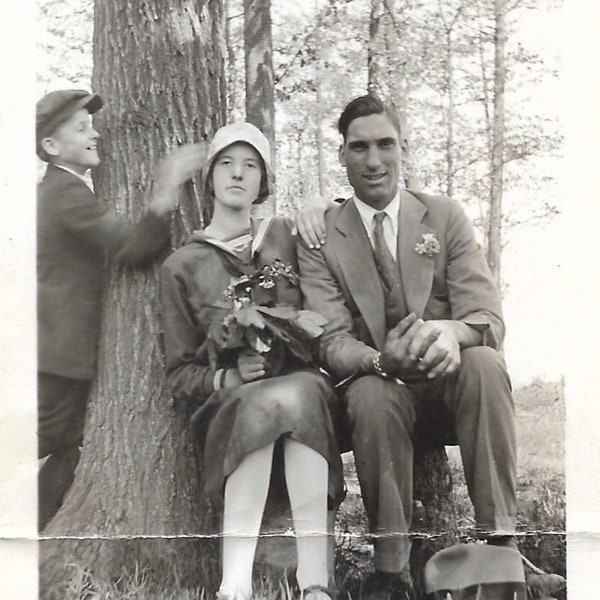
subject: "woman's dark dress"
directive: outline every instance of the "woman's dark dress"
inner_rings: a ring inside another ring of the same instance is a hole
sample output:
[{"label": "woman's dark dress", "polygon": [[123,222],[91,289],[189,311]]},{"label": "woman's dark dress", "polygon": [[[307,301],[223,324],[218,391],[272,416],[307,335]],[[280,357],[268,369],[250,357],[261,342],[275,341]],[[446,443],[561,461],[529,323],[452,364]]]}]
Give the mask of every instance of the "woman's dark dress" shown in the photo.
[{"label": "woman's dark dress", "polygon": [[[343,497],[343,474],[332,418],[337,419],[340,411],[335,393],[330,384],[318,371],[306,369],[229,388],[214,391],[215,370],[210,366],[204,343],[210,323],[224,315],[223,309],[215,306],[223,297],[223,292],[233,277],[252,272],[277,258],[297,269],[295,242],[284,220],[270,219],[253,224],[254,231],[253,252],[232,252],[229,247],[198,232],[193,235],[191,241],[171,255],[163,265],[161,275],[161,302],[167,364],[167,380],[175,400],[198,406],[193,418],[202,451],[205,491],[214,502],[221,503],[226,476],[233,472],[246,455],[287,435],[313,449],[327,459],[329,467],[328,492],[331,506],[337,505]],[[300,302],[298,289],[283,291],[279,301],[297,306]]]}]

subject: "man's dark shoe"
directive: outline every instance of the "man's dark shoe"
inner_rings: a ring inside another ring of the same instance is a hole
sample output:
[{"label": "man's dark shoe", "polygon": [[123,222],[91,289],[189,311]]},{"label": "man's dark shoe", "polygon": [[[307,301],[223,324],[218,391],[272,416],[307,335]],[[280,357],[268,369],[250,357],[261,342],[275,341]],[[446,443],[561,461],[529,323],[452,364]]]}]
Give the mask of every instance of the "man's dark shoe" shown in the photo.
[{"label": "man's dark shoe", "polygon": [[376,571],[370,575],[365,583],[364,592],[364,596],[365,600],[414,600],[415,596],[414,589],[411,577],[402,573],[392,573]]},{"label": "man's dark shoe", "polygon": [[497,536],[489,536],[487,539],[487,544],[494,546],[508,548],[518,551],[518,546],[517,539],[515,535],[501,535]]}]

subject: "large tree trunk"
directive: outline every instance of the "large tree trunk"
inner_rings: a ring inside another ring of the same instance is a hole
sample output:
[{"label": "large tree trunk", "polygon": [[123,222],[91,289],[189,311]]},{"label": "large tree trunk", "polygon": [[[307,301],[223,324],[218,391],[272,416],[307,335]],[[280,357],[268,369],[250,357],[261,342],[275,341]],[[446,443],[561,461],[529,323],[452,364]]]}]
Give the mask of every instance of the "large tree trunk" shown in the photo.
[{"label": "large tree trunk", "polygon": [[382,55],[383,34],[381,24],[383,9],[381,0],[371,0],[370,4],[369,21],[369,36],[367,50],[367,68],[368,76],[367,89],[369,93],[381,96],[382,92],[381,70],[381,63],[384,57]]},{"label": "large tree trunk", "polygon": [[232,31],[232,16],[230,10],[231,4],[231,0],[224,0],[225,26],[225,37],[227,61],[227,121],[232,120],[237,102],[237,93],[238,89],[237,82],[237,67],[235,41]]},{"label": "large tree trunk", "polygon": [[490,205],[488,231],[487,260],[493,275],[500,286],[502,240],[502,218],[504,131],[505,122],[504,105],[504,98],[506,74],[505,56],[506,32],[505,18],[506,14],[506,7],[505,0],[494,0],[495,24],[495,56],[494,79],[494,104],[491,167]]},{"label": "large tree trunk", "polygon": [[[198,502],[198,476],[182,412],[175,409],[164,386],[164,363],[158,314],[157,266],[142,272],[112,269],[107,286],[97,380],[92,389],[81,458],[74,483],[63,506],[45,532],[50,536],[73,536],[81,539],[48,541],[41,544],[41,597],[59,598],[73,564],[100,577],[115,578],[134,561],[171,563],[184,577],[198,568],[192,557],[199,544],[189,541],[139,540],[136,536],[177,536],[181,534],[205,534],[211,526]],[[225,80],[223,76],[223,14],[220,0],[98,0],[95,7],[93,88],[104,96],[106,104],[95,122],[102,135],[103,163],[94,176],[97,196],[115,203],[118,210],[136,221],[142,214],[151,188],[153,165],[173,146],[210,137],[225,118]],[[179,246],[183,237],[202,222],[197,184],[186,184],[178,214],[174,221],[174,246]],[[123,536],[133,536],[125,543]]]},{"label": "large tree trunk", "polygon": [[[271,167],[276,174],[275,113],[274,76],[272,57],[271,6],[270,0],[244,0],[244,46],[246,81],[246,120],[256,126],[265,134],[271,145]],[[258,212],[262,215],[275,213],[275,197],[260,205]]]},{"label": "large tree trunk", "polygon": [[452,196],[454,191],[453,181],[454,175],[454,122],[455,110],[454,87],[453,43],[452,28],[448,28],[446,32],[445,80],[447,104],[446,129],[447,133],[446,138],[445,152],[446,156],[446,188],[445,192],[448,196]]}]

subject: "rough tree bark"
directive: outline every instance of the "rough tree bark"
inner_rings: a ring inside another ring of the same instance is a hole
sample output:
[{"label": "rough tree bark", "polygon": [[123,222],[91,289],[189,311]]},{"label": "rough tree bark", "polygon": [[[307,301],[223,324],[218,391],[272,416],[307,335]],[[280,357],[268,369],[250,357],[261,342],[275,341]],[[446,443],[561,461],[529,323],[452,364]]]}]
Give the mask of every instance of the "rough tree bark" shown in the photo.
[{"label": "rough tree bark", "polygon": [[381,70],[381,62],[383,61],[382,50],[382,40],[381,21],[383,13],[383,8],[381,0],[371,0],[370,4],[369,21],[369,35],[367,49],[367,69],[368,75],[367,90],[370,94],[381,95],[382,93]]},{"label": "rough tree bark", "polygon": [[227,61],[227,121],[232,120],[237,100],[237,66],[235,46],[235,41],[232,32],[232,19],[235,18],[230,12],[231,0],[224,0],[225,26],[225,37]]},{"label": "rough tree bark", "polygon": [[[491,158],[493,145],[492,134],[492,124],[490,92],[491,85],[488,70],[488,61],[486,55],[486,45],[488,42],[488,35],[485,27],[486,23],[484,12],[484,7],[482,1],[477,1],[472,5],[475,7],[477,18],[477,50],[480,74],[479,78],[481,89],[481,101],[485,126],[485,138],[487,150]],[[478,197],[479,216],[478,219],[483,225],[482,229],[485,237],[484,244],[487,257],[487,239],[489,223],[489,203],[486,197]]]},{"label": "rough tree bark", "polygon": [[[40,588],[41,598],[65,598],[61,594],[73,564],[100,578],[114,578],[135,561],[160,562],[183,575],[200,571],[192,556],[198,556],[198,543],[191,541],[141,540],[138,536],[173,536],[205,533],[210,523],[198,505],[198,474],[181,412],[174,409],[164,386],[164,364],[158,315],[157,264],[147,271],[110,270],[106,293],[97,380],[93,387],[87,418],[82,455],[75,480],[63,506],[45,532],[50,536],[70,536],[81,539],[51,540],[41,543]],[[135,221],[142,215],[150,192],[153,167],[169,148],[208,137],[224,122],[225,100],[223,13],[221,0],[97,0],[95,7],[93,87],[107,102],[94,123],[101,133],[103,163],[94,176],[98,197],[114,202],[118,211]],[[173,222],[173,246],[180,246],[183,237],[202,222],[197,184],[189,183],[182,192],[180,208]]]},{"label": "rough tree bark", "polygon": [[315,36],[315,51],[316,55],[315,66],[316,116],[316,134],[315,138],[317,150],[317,162],[318,184],[319,193],[322,198],[326,197],[327,189],[327,177],[325,163],[324,141],[323,130],[323,63],[322,55],[323,37],[323,18],[317,9],[316,13]]},{"label": "rough tree bark", "polygon": [[[274,81],[274,74],[272,58],[271,5],[270,0],[244,0],[244,47],[246,82],[246,119],[260,129],[269,140],[271,147],[271,165],[274,173],[276,173],[275,106]],[[275,213],[275,198],[271,196],[269,200],[260,205],[258,212],[263,216]]]},{"label": "rough tree bark", "polygon": [[401,165],[404,185],[410,189],[419,189],[418,182],[412,173],[412,164],[408,141],[408,120],[406,114],[405,81],[390,57],[398,53],[397,45],[402,37],[401,25],[397,22],[387,0],[371,0],[369,16],[369,37],[367,47],[367,92],[376,95],[393,106],[398,116],[401,132]]},{"label": "rough tree bark", "polygon": [[455,84],[454,77],[455,73],[454,58],[454,26],[459,16],[463,6],[459,6],[455,14],[448,19],[445,14],[440,1],[439,6],[440,16],[444,27],[445,47],[444,70],[444,85],[447,103],[446,110],[446,141],[445,145],[446,167],[446,186],[445,193],[449,196],[453,195],[454,187],[453,183],[455,166],[454,161],[454,143],[455,93]]},{"label": "rough tree bark", "polygon": [[493,275],[500,287],[502,239],[502,218],[504,134],[505,118],[504,101],[506,76],[505,49],[507,35],[505,22],[506,12],[506,0],[494,0],[495,33],[494,86],[494,104],[492,138],[491,171],[490,202],[487,238],[487,260]]}]

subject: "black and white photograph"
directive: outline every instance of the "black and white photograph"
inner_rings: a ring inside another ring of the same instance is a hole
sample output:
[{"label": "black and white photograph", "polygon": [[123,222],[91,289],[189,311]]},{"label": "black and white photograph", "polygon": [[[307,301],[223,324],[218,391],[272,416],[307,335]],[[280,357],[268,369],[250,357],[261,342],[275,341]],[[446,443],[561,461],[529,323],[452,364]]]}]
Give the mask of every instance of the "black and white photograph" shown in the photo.
[{"label": "black and white photograph", "polygon": [[600,555],[596,349],[599,241],[597,234],[600,120],[595,86],[600,62],[593,34],[600,23],[600,8],[571,0],[30,0],[16,19],[24,35],[3,22],[0,180],[8,208],[2,229],[3,279],[11,284],[0,296],[6,340],[2,342],[2,425],[0,558],[7,600],[572,600],[596,598],[593,566]]}]

